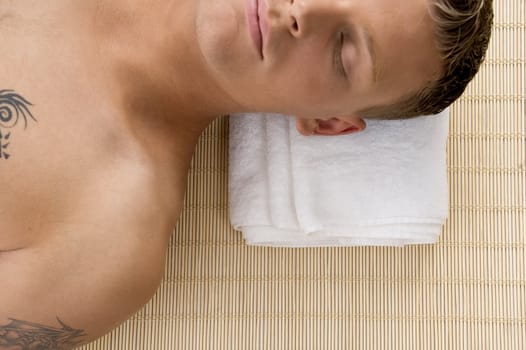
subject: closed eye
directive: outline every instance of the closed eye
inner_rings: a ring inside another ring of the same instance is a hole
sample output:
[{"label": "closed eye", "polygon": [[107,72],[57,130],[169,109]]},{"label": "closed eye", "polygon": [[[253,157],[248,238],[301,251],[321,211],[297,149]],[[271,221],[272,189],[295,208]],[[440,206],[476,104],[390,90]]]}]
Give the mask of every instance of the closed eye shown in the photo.
[{"label": "closed eye", "polygon": [[347,74],[345,70],[345,68],[343,64],[342,53],[343,46],[345,41],[345,34],[341,31],[338,39],[339,39],[335,47],[333,54],[333,62],[334,68],[338,74],[347,79]]}]

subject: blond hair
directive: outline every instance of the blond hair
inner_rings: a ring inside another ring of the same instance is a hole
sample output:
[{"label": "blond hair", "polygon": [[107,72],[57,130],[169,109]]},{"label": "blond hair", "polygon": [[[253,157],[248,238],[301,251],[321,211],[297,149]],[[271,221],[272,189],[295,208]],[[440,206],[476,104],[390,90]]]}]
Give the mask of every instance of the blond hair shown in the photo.
[{"label": "blond hair", "polygon": [[430,0],[429,12],[434,23],[436,45],[441,55],[443,66],[443,72],[441,76],[419,91],[403,98],[392,105],[372,107],[359,113],[365,118],[390,120],[411,118],[423,115],[429,115],[439,113],[456,100],[464,91],[467,85],[479,70],[488,47],[494,17],[491,0]]}]

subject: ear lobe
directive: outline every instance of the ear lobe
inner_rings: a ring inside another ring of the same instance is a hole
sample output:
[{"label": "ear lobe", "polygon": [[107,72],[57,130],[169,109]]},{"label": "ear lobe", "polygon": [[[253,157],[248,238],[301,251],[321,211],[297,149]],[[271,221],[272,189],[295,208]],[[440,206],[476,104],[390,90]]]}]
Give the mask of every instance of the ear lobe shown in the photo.
[{"label": "ear lobe", "polygon": [[317,124],[315,120],[304,118],[296,117],[296,128],[301,135],[308,136],[313,135],[315,132],[316,127],[317,129]]}]

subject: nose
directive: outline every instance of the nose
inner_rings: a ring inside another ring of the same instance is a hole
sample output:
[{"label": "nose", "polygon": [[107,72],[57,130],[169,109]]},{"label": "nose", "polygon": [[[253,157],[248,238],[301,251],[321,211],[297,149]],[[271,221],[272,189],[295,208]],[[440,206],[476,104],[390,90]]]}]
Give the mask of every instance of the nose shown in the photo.
[{"label": "nose", "polygon": [[340,22],[344,17],[345,11],[343,2],[340,0],[289,0],[290,4],[288,21],[289,31],[294,37],[303,37],[309,35],[313,30],[318,31],[323,28],[332,27]]}]

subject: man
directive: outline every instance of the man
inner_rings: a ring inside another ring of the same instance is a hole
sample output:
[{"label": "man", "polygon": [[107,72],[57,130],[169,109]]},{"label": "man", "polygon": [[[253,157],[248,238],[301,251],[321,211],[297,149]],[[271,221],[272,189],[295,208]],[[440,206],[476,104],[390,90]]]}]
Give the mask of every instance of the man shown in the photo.
[{"label": "man", "polygon": [[0,2],[0,38],[3,48],[0,60],[0,276],[0,349],[67,349],[100,337],[119,325],[150,299],[162,279],[167,243],[181,211],[189,165],[200,133],[218,116],[234,112],[262,111],[296,115],[298,131],[305,135],[339,135],[362,131],[366,126],[364,118],[404,118],[439,112],[457,98],[477,71],[488,44],[492,13],[489,1],[410,0],[225,0],[217,1],[193,0],[5,1]]}]

